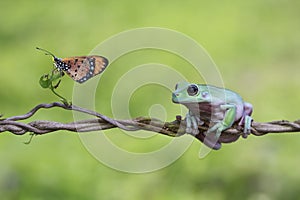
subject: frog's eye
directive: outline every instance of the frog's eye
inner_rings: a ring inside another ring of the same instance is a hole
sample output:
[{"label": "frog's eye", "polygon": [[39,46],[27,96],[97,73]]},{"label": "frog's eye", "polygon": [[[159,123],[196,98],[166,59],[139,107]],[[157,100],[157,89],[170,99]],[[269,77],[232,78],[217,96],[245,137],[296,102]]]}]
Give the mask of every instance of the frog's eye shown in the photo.
[{"label": "frog's eye", "polygon": [[201,94],[202,98],[207,98],[209,94],[207,91],[203,91]]},{"label": "frog's eye", "polygon": [[175,85],[175,90],[179,89],[178,88],[178,84]]},{"label": "frog's eye", "polygon": [[187,92],[190,96],[194,96],[198,93],[198,89],[197,85],[193,85],[195,84],[191,85],[187,88]]}]

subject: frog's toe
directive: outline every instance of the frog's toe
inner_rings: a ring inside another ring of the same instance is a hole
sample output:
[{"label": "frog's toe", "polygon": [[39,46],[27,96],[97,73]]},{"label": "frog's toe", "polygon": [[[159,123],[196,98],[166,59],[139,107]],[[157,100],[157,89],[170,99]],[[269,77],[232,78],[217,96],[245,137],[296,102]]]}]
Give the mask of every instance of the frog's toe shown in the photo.
[{"label": "frog's toe", "polygon": [[245,133],[242,133],[242,137],[246,139],[247,138],[249,134]]},{"label": "frog's toe", "polygon": [[204,121],[201,120],[199,116],[196,116],[195,119],[197,123],[197,124],[201,126],[202,125],[204,125]]},{"label": "frog's toe", "polygon": [[199,130],[191,127],[187,127],[186,129],[186,133],[189,134],[193,135],[194,136],[198,134],[199,134]]},{"label": "frog's toe", "polygon": [[199,132],[198,127],[197,129],[193,129],[191,134],[195,136],[199,134]]},{"label": "frog's toe", "polygon": [[249,129],[244,127],[244,129],[242,135],[243,138],[247,138],[250,134],[251,133],[251,129],[249,127]]},{"label": "frog's toe", "polygon": [[191,134],[192,132],[192,128],[188,127],[186,127],[186,132],[187,134]]}]

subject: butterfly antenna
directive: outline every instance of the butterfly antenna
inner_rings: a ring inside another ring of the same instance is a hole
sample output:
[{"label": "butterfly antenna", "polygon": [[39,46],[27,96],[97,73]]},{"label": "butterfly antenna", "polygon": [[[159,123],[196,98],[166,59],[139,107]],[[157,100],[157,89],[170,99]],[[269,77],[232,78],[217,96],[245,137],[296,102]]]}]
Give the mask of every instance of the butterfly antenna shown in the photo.
[{"label": "butterfly antenna", "polygon": [[44,51],[45,53],[45,55],[49,55],[53,57],[54,58],[56,58],[56,56],[52,53],[47,50],[37,47],[35,48],[41,51]]}]

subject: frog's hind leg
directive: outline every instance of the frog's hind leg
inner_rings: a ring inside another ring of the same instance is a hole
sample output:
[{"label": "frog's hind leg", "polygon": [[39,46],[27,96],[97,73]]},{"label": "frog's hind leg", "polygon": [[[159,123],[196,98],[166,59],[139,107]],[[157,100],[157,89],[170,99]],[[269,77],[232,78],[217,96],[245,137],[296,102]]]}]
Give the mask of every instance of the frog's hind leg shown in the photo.
[{"label": "frog's hind leg", "polygon": [[253,110],[253,106],[249,103],[245,102],[244,105],[244,112],[243,116],[240,121],[239,124],[239,126],[244,126],[243,134],[243,138],[248,138],[246,137],[250,134],[251,128],[251,124],[253,120],[251,116]]},{"label": "frog's hind leg", "polygon": [[252,120],[253,120],[251,116],[247,115],[246,115],[244,120],[244,124],[243,137],[245,138],[250,134],[251,130],[251,126]]}]

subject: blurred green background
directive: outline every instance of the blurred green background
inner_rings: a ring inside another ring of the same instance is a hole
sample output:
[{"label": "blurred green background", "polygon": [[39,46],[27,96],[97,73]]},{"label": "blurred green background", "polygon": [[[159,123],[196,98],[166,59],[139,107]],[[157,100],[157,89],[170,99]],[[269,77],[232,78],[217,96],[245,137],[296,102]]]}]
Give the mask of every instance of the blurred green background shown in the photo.
[{"label": "blurred green background", "polygon": [[[219,69],[226,87],[236,91],[254,105],[254,120],[259,121],[267,121],[284,119],[293,120],[299,119],[300,85],[300,2],[295,0],[261,1],[195,1],[90,1],[21,1],[0,1],[0,58],[1,62],[0,111],[6,117],[25,113],[36,104],[57,101],[54,95],[38,86],[38,80],[41,75],[49,72],[52,66],[50,58],[35,50],[36,45],[45,48],[62,57],[88,54],[96,45],[113,35],[129,29],[152,26],[172,29],[183,33],[193,38],[207,50]],[[234,144],[224,145],[220,151],[214,152],[204,159],[200,160],[198,155],[201,144],[195,140],[182,157],[168,167],[151,173],[141,174],[124,173],[112,169],[97,161],[83,146],[78,134],[61,131],[36,137],[29,146],[22,143],[29,139],[29,135],[15,136],[9,133],[0,133],[0,199],[170,199],[262,199],[300,199],[300,172],[297,167],[300,163],[299,149],[300,134],[269,135],[262,137],[251,136],[246,140],[241,139]],[[110,107],[101,105],[110,105],[110,98],[113,87],[121,76],[137,64],[160,61],[165,64],[179,68],[187,63],[171,55],[157,51],[149,51],[125,55],[109,66],[99,86],[97,111],[112,117]],[[179,105],[173,105],[171,101],[171,92],[162,88],[151,86],[141,88],[135,92],[130,100],[129,110],[133,117],[146,116],[151,105],[159,103],[165,106],[166,120],[173,120],[175,115],[180,112]],[[173,139],[159,135],[146,139],[141,139],[125,136],[119,130],[111,130],[106,132],[116,144],[130,151],[146,152],[169,142]],[[39,119],[68,122],[73,120],[72,113],[56,109],[39,112],[32,120]],[[66,76],[58,91],[71,99],[74,82]],[[191,80],[196,81],[193,71],[186,70]],[[156,91],[160,95],[153,95]]]}]

